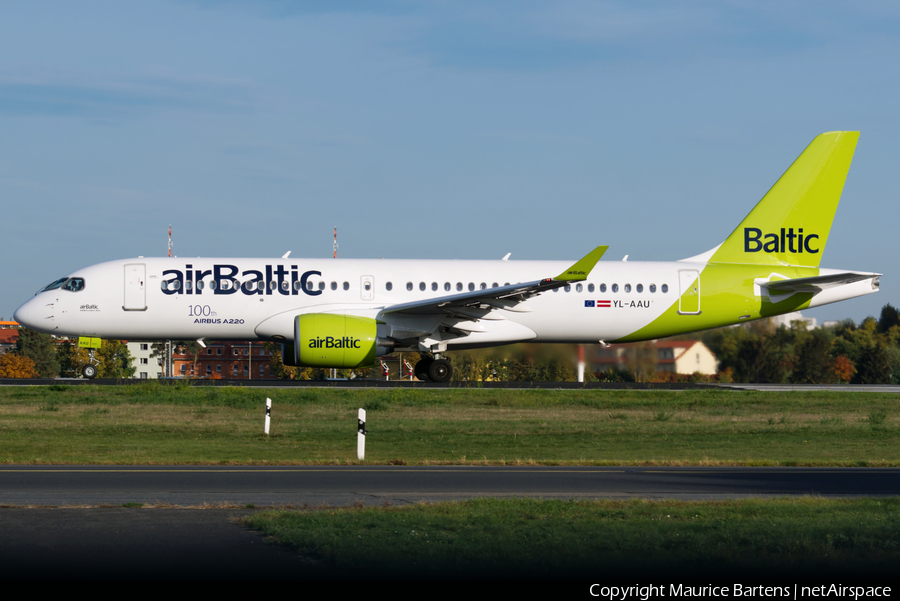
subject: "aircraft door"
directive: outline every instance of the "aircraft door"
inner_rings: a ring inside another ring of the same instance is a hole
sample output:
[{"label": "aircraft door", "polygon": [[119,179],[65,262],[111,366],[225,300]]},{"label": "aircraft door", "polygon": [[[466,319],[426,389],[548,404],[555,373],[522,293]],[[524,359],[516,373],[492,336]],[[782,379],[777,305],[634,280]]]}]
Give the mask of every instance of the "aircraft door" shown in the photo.
[{"label": "aircraft door", "polygon": [[699,272],[695,270],[679,270],[679,291],[680,295],[679,302],[679,314],[700,314],[700,287]]},{"label": "aircraft door", "polygon": [[361,299],[363,300],[370,301],[374,299],[374,277],[366,275],[367,276],[361,276]]},{"label": "aircraft door", "polygon": [[124,267],[124,280],[125,284],[123,309],[127,311],[143,311],[147,309],[146,302],[146,289],[145,264],[126,264]]}]

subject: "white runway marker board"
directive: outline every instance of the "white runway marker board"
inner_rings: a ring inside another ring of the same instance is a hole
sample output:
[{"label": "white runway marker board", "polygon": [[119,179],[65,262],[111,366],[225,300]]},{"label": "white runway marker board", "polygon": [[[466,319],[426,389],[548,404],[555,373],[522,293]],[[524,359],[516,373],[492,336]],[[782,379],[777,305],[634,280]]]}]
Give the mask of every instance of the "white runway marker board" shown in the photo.
[{"label": "white runway marker board", "polygon": [[362,461],[365,457],[365,437],[367,433],[366,428],[366,410],[360,407],[358,417],[358,426],[357,449],[358,459]]}]

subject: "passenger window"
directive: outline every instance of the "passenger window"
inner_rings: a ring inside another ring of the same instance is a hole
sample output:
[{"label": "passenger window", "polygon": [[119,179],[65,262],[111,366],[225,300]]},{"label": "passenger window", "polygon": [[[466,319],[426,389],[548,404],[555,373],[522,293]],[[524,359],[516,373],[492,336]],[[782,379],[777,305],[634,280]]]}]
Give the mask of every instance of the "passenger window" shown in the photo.
[{"label": "passenger window", "polygon": [[631,285],[627,283],[624,286],[624,292],[626,293],[630,293],[632,289]]},{"label": "passenger window", "polygon": [[[281,289],[284,291],[289,291],[289,282],[285,281],[284,280],[281,284]],[[332,289],[335,289],[336,285],[333,281],[332,284]],[[325,286],[324,285],[324,281],[320,286],[320,288]]]},{"label": "passenger window", "polygon": [[463,289],[463,284],[460,282],[459,281],[456,285],[456,290],[458,291],[462,291]]},{"label": "passenger window", "polygon": [[412,291],[413,289],[413,284],[412,282],[408,282],[406,286],[407,291]]},{"label": "passenger window", "polygon": [[668,288],[667,284],[663,284],[661,287],[661,291],[662,293],[666,293],[668,292]]},{"label": "passenger window", "polygon": [[392,289],[392,282],[386,282],[385,286],[387,291],[391,291]]},{"label": "passenger window", "polygon": [[445,291],[450,291],[451,289],[451,284],[448,282],[446,282],[444,286]]},{"label": "passenger window", "polygon": [[[169,289],[177,291],[180,290],[181,286],[181,282],[177,280],[174,280],[170,282]],[[211,287],[215,284],[213,283],[215,282],[211,283]]]},{"label": "passenger window", "polygon": [[642,284],[638,284],[636,287],[636,291],[639,293],[642,293],[643,291],[643,286]]},{"label": "passenger window", "polygon": [[581,283],[580,283],[576,285],[576,292],[580,292],[579,293],[583,291],[583,287]]},{"label": "passenger window", "polygon": [[605,283],[600,285],[599,290],[600,292],[604,293],[607,291],[607,287]]},{"label": "passenger window", "polygon": [[480,285],[480,289],[483,290],[485,290],[487,287],[486,283],[481,283]]},{"label": "passenger window", "polygon": [[323,281],[324,282],[319,282],[318,287],[319,290],[322,291],[325,289],[325,282]]},{"label": "passenger window", "polygon": [[333,282],[335,281],[331,282],[331,290],[336,291],[337,289],[337,282]]},{"label": "passenger window", "polygon": [[500,286],[497,284],[499,283],[495,282],[493,283],[492,284],[492,288],[496,288]]},{"label": "passenger window", "polygon": [[594,283],[593,285],[592,283],[588,285],[588,292],[594,292],[595,288]]},{"label": "passenger window", "polygon": [[617,293],[618,291],[618,284],[615,284],[615,283],[611,286],[611,290],[613,293]]},{"label": "passenger window", "polygon": [[656,286],[655,284],[651,284],[649,287],[649,292],[651,293],[655,293],[656,291]]},{"label": "passenger window", "polygon": [[425,291],[426,289],[426,283],[424,282],[420,282],[419,287],[420,291]]},{"label": "passenger window", "polygon": [[436,282],[432,282],[431,287],[432,291],[437,291],[438,289],[438,285]]},{"label": "passenger window", "polygon": [[[299,281],[295,281],[294,283],[293,281],[293,289],[297,291],[301,290],[301,284]],[[250,286],[250,287],[251,291],[253,288],[252,282]]]},{"label": "passenger window", "polygon": [[344,281],[346,282],[343,283],[343,290],[347,291],[348,289],[349,291],[349,282]]},{"label": "passenger window", "polygon": [[566,292],[570,292],[571,290],[571,285],[567,284],[564,288]]},{"label": "passenger window", "polygon": [[468,289],[469,291],[473,291],[475,290],[475,286],[473,282],[472,284],[471,281],[468,285]]},{"label": "passenger window", "polygon": [[203,290],[205,286],[205,285],[203,280],[199,280],[201,281],[196,282],[196,289],[199,290]]}]

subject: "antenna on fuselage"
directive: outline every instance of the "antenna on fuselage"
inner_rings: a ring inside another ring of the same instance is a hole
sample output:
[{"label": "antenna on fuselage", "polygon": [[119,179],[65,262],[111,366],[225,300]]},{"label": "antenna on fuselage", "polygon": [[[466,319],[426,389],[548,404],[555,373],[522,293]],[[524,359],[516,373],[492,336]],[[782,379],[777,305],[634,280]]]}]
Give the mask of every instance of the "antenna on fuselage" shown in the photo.
[{"label": "antenna on fuselage", "polygon": [[337,230],[335,226],[334,231],[333,252],[333,258],[337,258],[338,243],[337,240]]},{"label": "antenna on fuselage", "polygon": [[172,228],[170,223],[168,231],[168,257],[172,257],[173,244],[172,237]]}]

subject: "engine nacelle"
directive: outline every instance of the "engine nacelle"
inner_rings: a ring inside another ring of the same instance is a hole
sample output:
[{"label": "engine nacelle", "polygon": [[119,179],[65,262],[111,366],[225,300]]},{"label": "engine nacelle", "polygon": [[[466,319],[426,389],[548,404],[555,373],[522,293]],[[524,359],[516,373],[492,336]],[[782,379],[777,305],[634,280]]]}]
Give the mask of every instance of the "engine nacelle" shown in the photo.
[{"label": "engine nacelle", "polygon": [[379,336],[379,329],[386,331],[386,326],[370,318],[338,314],[317,313],[296,316],[294,323],[294,344],[282,344],[282,360],[285,365],[328,368],[362,368],[374,365],[377,357],[392,352],[393,342]]}]

